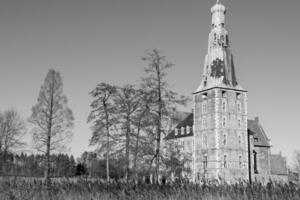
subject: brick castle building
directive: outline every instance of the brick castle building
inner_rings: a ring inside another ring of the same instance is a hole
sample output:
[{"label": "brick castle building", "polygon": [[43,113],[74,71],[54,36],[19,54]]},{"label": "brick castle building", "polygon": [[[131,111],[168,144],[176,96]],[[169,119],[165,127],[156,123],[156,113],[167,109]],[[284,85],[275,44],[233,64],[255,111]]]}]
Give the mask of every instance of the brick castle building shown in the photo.
[{"label": "brick castle building", "polygon": [[225,18],[226,10],[225,6],[218,2],[211,9],[212,21],[208,41],[208,51],[205,57],[205,61],[202,80],[199,87],[193,94],[193,113],[187,113],[185,117],[165,139],[180,145],[182,150],[192,155],[192,161],[190,165],[192,173],[191,178],[195,181],[199,181],[203,179],[232,181],[243,180],[251,181],[256,179],[261,181],[270,179],[283,180],[287,180],[287,174],[286,159],[280,155],[272,155],[270,142],[257,117],[254,120],[248,119],[247,104],[247,91],[238,83],[235,72],[234,60],[230,48],[229,35],[226,29],[225,22]]}]

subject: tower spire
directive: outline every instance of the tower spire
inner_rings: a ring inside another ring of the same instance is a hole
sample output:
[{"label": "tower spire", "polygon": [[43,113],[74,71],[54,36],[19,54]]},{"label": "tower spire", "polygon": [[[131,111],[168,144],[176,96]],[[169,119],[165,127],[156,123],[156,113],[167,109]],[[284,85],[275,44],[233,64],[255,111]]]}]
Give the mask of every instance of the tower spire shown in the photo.
[{"label": "tower spire", "polygon": [[238,84],[236,79],[234,67],[233,56],[229,48],[229,35],[225,27],[225,21],[226,7],[217,0],[215,5],[212,6],[211,11],[211,15],[212,19],[211,24],[211,31],[209,35],[208,44],[208,52],[205,58],[205,62],[202,81],[197,91],[205,90],[206,89],[216,87],[242,89]]}]

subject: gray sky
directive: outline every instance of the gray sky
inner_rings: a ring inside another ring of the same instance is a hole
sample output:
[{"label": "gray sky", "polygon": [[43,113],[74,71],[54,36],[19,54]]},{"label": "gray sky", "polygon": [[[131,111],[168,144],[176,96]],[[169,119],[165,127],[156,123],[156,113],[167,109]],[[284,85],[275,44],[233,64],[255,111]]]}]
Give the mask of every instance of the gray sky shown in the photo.
[{"label": "gray sky", "polygon": [[[175,91],[190,96],[200,83],[210,27],[210,8],[216,2],[212,0],[59,0],[0,0],[0,110],[15,108],[26,120],[30,115],[32,106],[36,103],[39,90],[50,67],[60,71],[64,81],[64,90],[75,116],[75,125],[71,153],[78,157],[83,151],[88,150],[88,141],[91,136],[90,126],[86,122],[89,111],[90,100],[88,93],[100,82],[105,81],[115,84],[135,83],[143,73],[144,64],[140,59],[146,51],[155,48],[161,49],[175,66],[169,73],[168,79]],[[300,109],[299,102],[300,95],[299,88],[300,83],[299,76],[300,68],[298,60],[300,41],[300,0],[220,0],[227,8],[226,25],[230,35],[231,46],[235,59],[236,71],[239,83],[248,91],[248,105],[249,117],[259,116],[265,130],[271,140],[274,154],[281,150],[290,160],[293,151],[300,148],[299,144],[300,134],[298,126]],[[191,111],[191,104],[185,109]]]}]

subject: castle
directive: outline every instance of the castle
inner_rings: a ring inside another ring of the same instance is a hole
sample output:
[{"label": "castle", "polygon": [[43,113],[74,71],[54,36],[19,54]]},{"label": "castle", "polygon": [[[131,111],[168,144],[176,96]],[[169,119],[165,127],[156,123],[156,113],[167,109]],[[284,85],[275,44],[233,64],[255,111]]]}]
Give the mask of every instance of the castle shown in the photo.
[{"label": "castle", "polygon": [[182,151],[192,154],[192,159],[190,166],[193,175],[190,178],[197,182],[204,179],[213,180],[224,180],[230,182],[241,180],[251,181],[255,180],[262,181],[268,181],[269,179],[287,181],[287,175],[286,158],[282,157],[281,154],[275,155],[271,154],[271,147],[270,142],[260,123],[258,117],[253,120],[248,119],[247,108],[247,92],[237,81],[233,57],[230,48],[229,35],[226,29],[225,22],[225,18],[226,10],[225,6],[218,2],[211,9],[212,19],[208,42],[208,51],[206,56],[201,84],[193,94],[193,113],[188,113],[179,123],[172,132],[169,133],[165,139],[169,141],[173,141],[181,147]]}]

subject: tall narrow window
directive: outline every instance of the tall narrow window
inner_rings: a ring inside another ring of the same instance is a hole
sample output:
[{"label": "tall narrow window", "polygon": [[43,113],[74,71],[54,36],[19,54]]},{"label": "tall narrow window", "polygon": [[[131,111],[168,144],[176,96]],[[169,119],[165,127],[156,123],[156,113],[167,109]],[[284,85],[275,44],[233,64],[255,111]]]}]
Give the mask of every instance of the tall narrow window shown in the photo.
[{"label": "tall narrow window", "polygon": [[224,155],[223,163],[223,167],[226,168],[227,168],[227,155]]},{"label": "tall narrow window", "polygon": [[241,135],[238,135],[238,143],[240,147],[242,143],[242,140]]},{"label": "tall narrow window", "polygon": [[224,116],[222,119],[222,127],[225,128],[227,127],[227,118]]},{"label": "tall narrow window", "polygon": [[257,174],[258,174],[257,160],[257,152],[255,151],[253,151],[254,161],[254,173]]},{"label": "tall narrow window", "polygon": [[224,133],[223,132],[222,141],[223,146],[225,146],[227,143],[227,135],[228,134]]},{"label": "tall narrow window", "polygon": [[181,127],[181,134],[184,135],[184,127]]},{"label": "tall narrow window", "polygon": [[179,135],[178,134],[178,128],[175,128],[175,136]]},{"label": "tall narrow window", "polygon": [[207,165],[208,161],[207,155],[204,155],[203,162],[203,168],[206,169],[207,169]]},{"label": "tall narrow window", "polygon": [[238,118],[238,128],[241,128],[241,120],[242,119]]},{"label": "tall narrow window", "polygon": [[206,128],[206,118],[204,116],[202,119],[202,127],[203,129]]},{"label": "tall narrow window", "polygon": [[186,134],[190,134],[190,126],[187,126],[186,129]]},{"label": "tall narrow window", "polygon": [[207,113],[207,103],[208,102],[204,101],[202,103],[202,112],[203,114]]},{"label": "tall narrow window", "polygon": [[239,101],[237,101],[237,112],[240,113],[241,113],[241,102]]},{"label": "tall narrow window", "polygon": [[242,157],[243,156],[239,155],[239,168],[240,168],[244,167],[242,165]]},{"label": "tall narrow window", "polygon": [[203,137],[203,146],[206,147],[208,146],[208,139],[206,134],[204,134]]},{"label": "tall narrow window", "polygon": [[227,103],[226,99],[222,99],[222,111],[225,112],[227,111]]}]

